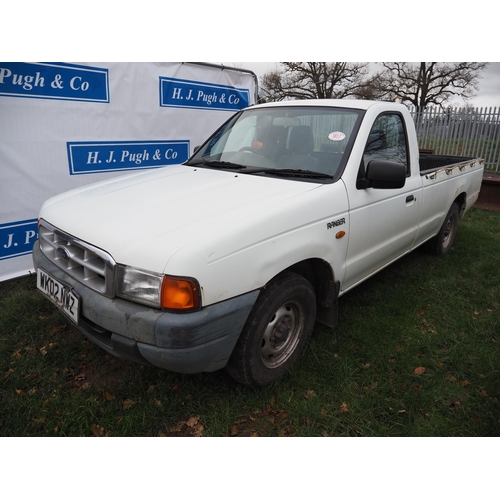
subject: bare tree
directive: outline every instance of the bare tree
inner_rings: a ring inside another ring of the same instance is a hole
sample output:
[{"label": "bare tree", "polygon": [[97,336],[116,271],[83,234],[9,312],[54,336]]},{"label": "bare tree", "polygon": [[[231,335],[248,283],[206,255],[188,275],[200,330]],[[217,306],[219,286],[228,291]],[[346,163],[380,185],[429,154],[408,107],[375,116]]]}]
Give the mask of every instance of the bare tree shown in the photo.
[{"label": "bare tree", "polygon": [[379,94],[385,94],[386,98],[400,98],[404,102],[413,104],[418,110],[432,104],[443,107],[453,96],[460,96],[466,101],[475,95],[480,77],[480,72],[485,69],[488,63],[476,62],[444,62],[440,63],[432,62],[409,63],[403,62],[381,63],[385,69],[380,76],[378,88]]},{"label": "bare tree", "polygon": [[366,85],[369,68],[368,63],[326,62],[282,62],[280,68],[265,74],[262,79],[260,89],[261,97],[267,101],[279,101],[287,99],[307,99],[359,97]]}]

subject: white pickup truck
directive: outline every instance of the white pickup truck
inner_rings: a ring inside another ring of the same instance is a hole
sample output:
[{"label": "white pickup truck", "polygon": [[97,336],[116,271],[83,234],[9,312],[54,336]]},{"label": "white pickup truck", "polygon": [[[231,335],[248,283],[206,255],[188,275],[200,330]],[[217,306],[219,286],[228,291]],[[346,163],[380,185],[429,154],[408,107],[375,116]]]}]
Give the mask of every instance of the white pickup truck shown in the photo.
[{"label": "white pickup truck", "polygon": [[185,163],[116,178],[64,193],[47,201],[40,211],[39,238],[32,250],[38,288],[66,314],[88,338],[115,356],[183,373],[209,372],[225,367],[236,380],[253,387],[268,385],[286,372],[308,343],[316,320],[333,328],[337,320],[338,298],[369,277],[424,243],[435,253],[442,254],[451,248],[459,220],[478,198],[483,172],[483,160],[419,154],[413,119],[402,104],[349,100],[308,100],[255,105],[237,113],[223,125]]}]

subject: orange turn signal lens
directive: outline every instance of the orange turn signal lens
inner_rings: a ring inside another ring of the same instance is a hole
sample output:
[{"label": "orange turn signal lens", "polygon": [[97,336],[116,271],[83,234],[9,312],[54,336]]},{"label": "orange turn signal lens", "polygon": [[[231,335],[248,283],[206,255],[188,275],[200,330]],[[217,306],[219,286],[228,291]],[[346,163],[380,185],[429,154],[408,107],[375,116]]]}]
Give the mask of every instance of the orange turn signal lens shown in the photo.
[{"label": "orange turn signal lens", "polygon": [[181,310],[189,310],[198,308],[199,304],[199,298],[198,285],[196,281],[188,278],[181,278],[170,276],[164,276],[162,283],[161,300],[161,307],[166,309]]}]

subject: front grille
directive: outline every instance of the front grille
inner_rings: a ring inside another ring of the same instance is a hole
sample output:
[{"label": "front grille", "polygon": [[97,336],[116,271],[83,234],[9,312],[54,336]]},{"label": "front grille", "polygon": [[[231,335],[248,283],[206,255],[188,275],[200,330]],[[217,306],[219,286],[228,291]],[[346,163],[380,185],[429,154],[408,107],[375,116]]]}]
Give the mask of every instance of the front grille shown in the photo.
[{"label": "front grille", "polygon": [[114,272],[116,264],[112,257],[104,251],[78,239],[54,227],[45,221],[40,219],[39,232],[40,249],[48,259],[78,281],[108,297],[114,296]]}]

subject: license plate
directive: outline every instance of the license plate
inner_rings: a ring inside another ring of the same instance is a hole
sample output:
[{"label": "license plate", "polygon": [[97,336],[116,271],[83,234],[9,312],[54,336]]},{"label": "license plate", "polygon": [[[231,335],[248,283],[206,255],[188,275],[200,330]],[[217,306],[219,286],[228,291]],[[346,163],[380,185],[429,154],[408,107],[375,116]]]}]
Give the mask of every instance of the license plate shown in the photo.
[{"label": "license plate", "polygon": [[46,296],[65,314],[75,323],[78,323],[80,301],[79,296],[66,285],[62,283],[41,269],[38,269],[37,274],[37,288]]}]

